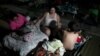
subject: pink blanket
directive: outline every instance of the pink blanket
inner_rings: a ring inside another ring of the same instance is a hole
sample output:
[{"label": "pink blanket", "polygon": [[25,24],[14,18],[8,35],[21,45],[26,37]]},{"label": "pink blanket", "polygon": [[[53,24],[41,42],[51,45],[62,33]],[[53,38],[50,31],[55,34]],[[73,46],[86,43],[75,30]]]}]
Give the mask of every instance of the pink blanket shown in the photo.
[{"label": "pink blanket", "polygon": [[20,14],[17,14],[17,19],[13,20],[10,21],[10,26],[11,30],[17,30],[18,29],[26,23],[26,17]]}]

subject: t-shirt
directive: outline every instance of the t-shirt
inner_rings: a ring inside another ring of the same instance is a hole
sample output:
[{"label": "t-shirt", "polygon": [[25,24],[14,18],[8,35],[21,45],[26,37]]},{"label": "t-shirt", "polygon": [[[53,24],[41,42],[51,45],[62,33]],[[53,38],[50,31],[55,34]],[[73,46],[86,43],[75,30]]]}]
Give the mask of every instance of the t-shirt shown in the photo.
[{"label": "t-shirt", "polygon": [[57,23],[57,16],[56,12],[54,17],[51,17],[49,13],[47,13],[45,20],[45,26],[49,26],[49,25],[52,21],[56,21]]}]

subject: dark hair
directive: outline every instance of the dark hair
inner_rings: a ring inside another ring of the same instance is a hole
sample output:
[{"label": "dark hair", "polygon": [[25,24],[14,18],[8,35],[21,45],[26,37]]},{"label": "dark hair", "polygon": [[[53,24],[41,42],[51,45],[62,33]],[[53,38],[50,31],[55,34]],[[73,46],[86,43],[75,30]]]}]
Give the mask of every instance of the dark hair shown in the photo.
[{"label": "dark hair", "polygon": [[76,21],[71,21],[70,23],[69,21],[68,27],[68,31],[71,32],[79,32],[81,29],[80,23]]},{"label": "dark hair", "polygon": [[57,29],[57,25],[56,24],[57,22],[53,20],[54,21],[51,21],[48,27],[52,30],[53,30]]},{"label": "dark hair", "polygon": [[55,8],[56,11],[56,7],[54,6],[50,6],[49,9],[50,12],[51,8]]},{"label": "dark hair", "polygon": [[56,25],[56,21],[51,21],[51,22],[48,27],[50,29],[51,33],[49,37],[49,41],[53,41],[53,40],[56,36],[57,29]]},{"label": "dark hair", "polygon": [[19,30],[17,30],[16,33],[17,35],[21,36],[25,34],[23,31]]},{"label": "dark hair", "polygon": [[58,29],[57,24],[56,26],[56,21],[52,21],[49,25],[49,27],[51,31],[51,33],[49,37],[49,41],[53,41],[54,39],[58,39],[62,41],[62,38],[64,34],[64,31],[62,29]]}]

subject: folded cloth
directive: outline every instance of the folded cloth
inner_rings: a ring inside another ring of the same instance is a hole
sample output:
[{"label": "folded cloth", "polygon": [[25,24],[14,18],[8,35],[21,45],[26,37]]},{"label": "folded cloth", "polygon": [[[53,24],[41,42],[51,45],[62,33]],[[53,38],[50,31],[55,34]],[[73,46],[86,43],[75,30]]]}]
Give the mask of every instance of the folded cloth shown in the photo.
[{"label": "folded cloth", "polygon": [[10,24],[9,25],[12,31],[13,30],[17,30],[21,27],[26,23],[26,17],[20,14],[19,15],[18,13],[16,18],[18,19],[14,20],[10,20]]},{"label": "folded cloth", "polygon": [[51,42],[47,41],[44,45],[43,43],[43,48],[46,50],[52,52],[50,53],[55,53],[58,49],[59,51],[60,56],[64,56],[63,55],[65,51],[65,47],[64,49],[63,44],[60,40],[55,39],[55,40]]}]

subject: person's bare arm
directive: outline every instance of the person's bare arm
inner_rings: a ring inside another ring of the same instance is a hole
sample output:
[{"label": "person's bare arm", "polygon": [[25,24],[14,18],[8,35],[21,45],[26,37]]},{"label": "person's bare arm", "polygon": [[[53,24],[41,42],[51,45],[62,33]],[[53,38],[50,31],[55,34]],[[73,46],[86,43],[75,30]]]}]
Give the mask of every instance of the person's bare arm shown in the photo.
[{"label": "person's bare arm", "polygon": [[40,24],[45,18],[47,14],[46,12],[43,16],[38,17],[38,22],[35,24]]},{"label": "person's bare arm", "polygon": [[58,14],[57,17],[57,23],[59,29],[61,26],[60,16]]}]

